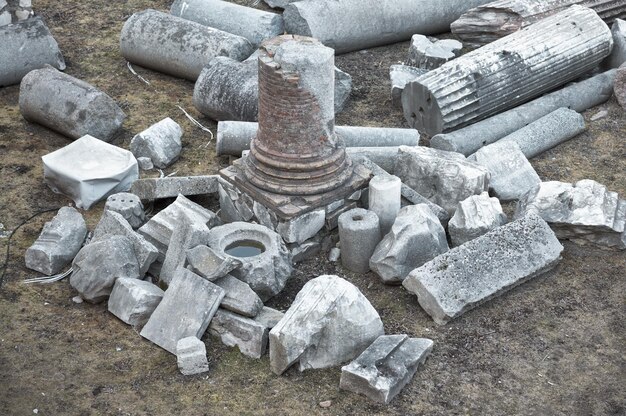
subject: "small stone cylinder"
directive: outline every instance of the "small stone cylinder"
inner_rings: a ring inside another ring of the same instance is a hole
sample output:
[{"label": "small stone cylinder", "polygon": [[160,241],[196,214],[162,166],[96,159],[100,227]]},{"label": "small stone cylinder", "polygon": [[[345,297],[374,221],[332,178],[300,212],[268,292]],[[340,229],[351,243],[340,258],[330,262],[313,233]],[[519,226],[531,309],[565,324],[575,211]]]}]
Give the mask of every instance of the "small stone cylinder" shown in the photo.
[{"label": "small stone cylinder", "polygon": [[379,217],[381,233],[384,236],[389,232],[394,222],[401,207],[401,190],[402,182],[397,176],[391,175],[386,176],[382,175],[377,175],[370,179],[368,196],[369,210],[373,212]]},{"label": "small stone cylinder", "polygon": [[249,40],[253,45],[258,46],[262,41],[284,34],[284,29],[282,16],[278,14],[219,0],[176,0],[172,5],[170,11],[172,15],[196,22],[209,27],[217,29],[243,37]]},{"label": "small stone cylinder", "polygon": [[127,20],[122,29],[120,41],[121,53],[130,62],[171,75],[195,81],[201,72],[204,66],[216,56],[227,56],[238,61],[242,61],[252,54],[254,47],[247,39],[220,30],[207,27],[195,22],[150,9],[148,9],[134,14]]},{"label": "small stone cylinder", "polygon": [[35,17],[26,21],[0,27],[0,87],[11,85],[19,83],[26,74],[35,69],[41,68],[48,64],[63,71],[66,65],[58,45],[43,20],[39,17]]},{"label": "small stone cylinder", "polygon": [[338,223],[341,251],[341,260],[343,267],[357,273],[366,273],[370,270],[369,265],[369,260],[381,239],[381,234],[379,226],[379,218],[374,212],[359,208],[357,208],[344,213],[339,216]]},{"label": "small stone cylinder", "polygon": [[493,143],[560,108],[565,107],[578,112],[582,112],[606,101],[612,96],[615,70],[611,70],[580,82],[571,85],[536,99],[530,102],[453,132],[435,135],[430,142],[431,147],[442,150],[455,151],[468,156],[484,146]]},{"label": "small stone cylinder", "polygon": [[121,127],[126,115],[111,97],[88,83],[58,71],[49,66],[43,69],[33,70],[24,77],[20,86],[19,105],[21,113],[26,120],[41,124],[64,135],[74,139],[89,135],[107,142],[111,140]]}]

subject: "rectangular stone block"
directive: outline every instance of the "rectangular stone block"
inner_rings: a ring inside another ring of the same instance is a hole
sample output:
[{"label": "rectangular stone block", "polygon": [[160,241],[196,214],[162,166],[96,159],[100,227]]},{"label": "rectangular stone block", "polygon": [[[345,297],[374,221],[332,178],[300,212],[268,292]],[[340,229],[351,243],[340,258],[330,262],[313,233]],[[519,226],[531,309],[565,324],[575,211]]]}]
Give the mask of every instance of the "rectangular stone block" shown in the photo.
[{"label": "rectangular stone block", "polygon": [[203,335],[216,312],[225,295],[224,290],[205,279],[183,268],[179,268],[165,293],[164,297],[140,333],[143,337],[158,345],[172,354],[176,354],[176,345],[179,340],[190,336],[194,336],[200,339]]},{"label": "rectangular stone block", "polygon": [[439,324],[444,324],[473,308],[553,268],[559,262],[563,248],[554,233],[543,219],[534,213],[530,213],[518,220],[502,226],[443,254],[411,272],[402,285],[409,291],[417,295],[420,306]]},{"label": "rectangular stone block", "polygon": [[108,310],[114,315],[127,324],[137,327],[143,326],[148,320],[164,296],[164,292],[158,287],[150,282],[129,278],[119,278],[116,281],[108,301]]},{"label": "rectangular stone block", "polygon": [[214,175],[208,175],[205,176],[171,177],[143,179],[133,182],[130,192],[136,195],[143,200],[149,200],[176,197],[180,194],[186,196],[216,193],[218,189],[218,176]]},{"label": "rectangular stone block", "polygon": [[252,290],[248,284],[230,275],[227,275],[213,282],[225,291],[225,296],[220,306],[223,308],[246,317],[254,317],[259,314],[263,307],[263,303],[257,294]]}]

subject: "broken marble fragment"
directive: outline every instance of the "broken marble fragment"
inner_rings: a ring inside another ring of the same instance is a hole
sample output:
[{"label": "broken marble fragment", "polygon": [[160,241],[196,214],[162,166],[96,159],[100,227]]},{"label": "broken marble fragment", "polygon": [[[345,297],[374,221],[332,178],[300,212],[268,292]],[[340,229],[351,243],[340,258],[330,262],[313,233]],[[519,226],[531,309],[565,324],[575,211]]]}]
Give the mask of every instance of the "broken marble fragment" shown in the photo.
[{"label": "broken marble fragment", "polygon": [[26,266],[30,269],[35,270],[47,275],[53,275],[58,273],[73,260],[80,249],[84,241],[87,234],[87,226],[81,214],[75,209],[71,207],[62,207],[51,221],[45,224],[39,236],[32,246],[27,249],[25,253],[25,260]]},{"label": "broken marble fragment", "polygon": [[137,328],[141,328],[145,324],[164,296],[164,292],[157,286],[149,282],[137,279],[119,278],[116,281],[108,301],[108,310],[114,315],[125,323]]},{"label": "broken marble fragment", "polygon": [[447,62],[459,56],[463,47],[462,43],[453,39],[447,39],[432,41],[426,36],[419,34],[412,35],[412,37],[409,49],[409,64],[415,67],[427,70],[435,69]]},{"label": "broken marble fragment", "polygon": [[391,84],[391,89],[392,105],[397,108],[402,108],[401,95],[407,83],[411,82],[428,72],[428,70],[407,65],[395,64],[397,65],[391,65],[389,73]]},{"label": "broken marble fragment", "polygon": [[454,215],[448,224],[448,229],[452,242],[452,246],[458,246],[466,242],[485,234],[493,229],[506,223],[507,219],[497,198],[490,197],[486,191],[481,194],[472,196],[461,202],[458,207]]},{"label": "broken marble fragment", "polygon": [[425,362],[432,349],[433,341],[425,338],[410,338],[406,335],[383,335],[378,338],[358,357],[348,365],[342,367],[340,383],[340,388],[364,395],[375,401],[386,404],[392,400],[413,377],[419,366]]},{"label": "broken marble fragment", "polygon": [[187,268],[210,281],[213,281],[222,277],[242,266],[242,262],[234,257],[219,256],[209,247],[205,245],[199,245],[187,251]]},{"label": "broken marble fragment", "polygon": [[276,374],[281,374],[297,361],[301,372],[307,369],[325,368],[339,365],[356,357],[379,336],[384,334],[382,322],[377,312],[363,294],[352,284],[337,276],[323,275],[309,281],[304,286],[283,318],[270,332],[270,368]]},{"label": "broken marble fragment", "polygon": [[145,214],[143,205],[140,200],[136,195],[129,193],[123,192],[111,195],[107,198],[104,209],[107,210],[116,212],[122,215],[126,219],[133,229],[136,229],[145,223]]},{"label": "broken marble fragment", "polygon": [[143,157],[148,157],[157,168],[165,168],[177,160],[182,149],[182,144],[181,139],[183,132],[179,124],[167,117],[138,134],[133,137],[130,144],[130,149],[136,158]]},{"label": "broken marble fragment", "polygon": [[201,340],[194,336],[190,336],[179,340],[176,345],[177,364],[180,372],[184,375],[191,375],[203,373],[209,371],[208,361],[206,351],[206,345]]},{"label": "broken marble fragment", "polygon": [[263,303],[256,293],[252,290],[248,284],[230,275],[227,275],[214,281],[215,284],[224,290],[225,296],[221,303],[220,307],[246,317],[256,317],[263,307]]}]

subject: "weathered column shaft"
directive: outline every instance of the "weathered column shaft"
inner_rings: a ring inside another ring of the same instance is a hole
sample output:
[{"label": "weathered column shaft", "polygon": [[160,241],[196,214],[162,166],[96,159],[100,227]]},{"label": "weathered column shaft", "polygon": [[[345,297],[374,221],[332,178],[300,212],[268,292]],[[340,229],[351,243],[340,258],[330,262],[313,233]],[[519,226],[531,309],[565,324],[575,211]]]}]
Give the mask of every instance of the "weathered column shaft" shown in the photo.
[{"label": "weathered column shaft", "polygon": [[580,6],[573,6],[568,9],[452,61],[408,84],[403,93],[402,100],[405,117],[410,125],[425,133],[432,135],[473,123],[523,103],[575,79],[595,67],[610,54],[613,44],[612,32],[593,10]]}]

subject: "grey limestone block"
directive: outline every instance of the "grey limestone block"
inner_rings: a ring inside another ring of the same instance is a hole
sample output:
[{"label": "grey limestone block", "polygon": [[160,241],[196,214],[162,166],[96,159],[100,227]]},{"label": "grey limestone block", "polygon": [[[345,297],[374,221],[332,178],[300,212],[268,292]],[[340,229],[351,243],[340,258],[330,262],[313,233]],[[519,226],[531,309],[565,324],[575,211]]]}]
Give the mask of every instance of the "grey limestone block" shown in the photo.
[{"label": "grey limestone block", "polygon": [[392,105],[397,108],[402,108],[401,97],[406,84],[413,81],[428,72],[428,69],[418,68],[413,66],[398,64],[390,66],[389,74],[391,83],[391,89]]},{"label": "grey limestone block", "polygon": [[541,182],[541,180],[536,172],[521,150],[517,143],[509,141],[500,141],[484,147],[468,157],[469,161],[475,162],[484,167],[488,170],[490,175],[489,184],[489,188],[498,199],[506,201],[517,200]]},{"label": "grey limestone block", "polygon": [[224,296],[224,290],[205,279],[186,269],[178,268],[163,298],[141,331],[141,336],[151,341],[172,354],[176,354],[176,347],[179,340],[187,337],[194,336],[198,338],[202,337],[219,306]]},{"label": "grey limestone block", "polygon": [[210,281],[214,281],[226,275],[236,269],[242,266],[242,262],[234,257],[222,256],[217,255],[211,248],[205,245],[199,245],[188,250],[186,256],[188,269]]},{"label": "grey limestone block", "polygon": [[7,12],[0,14],[0,51],[0,87],[21,83],[23,77],[33,70],[42,68],[46,65],[50,65],[60,70],[64,70],[66,66],[63,56],[56,41],[42,18],[37,16],[19,23],[2,25],[2,20],[8,16],[9,21],[4,23],[10,23],[10,14]]},{"label": "grey limestone block", "polygon": [[387,404],[411,381],[419,366],[423,364],[432,351],[433,341],[425,338],[410,338],[406,335],[383,335],[378,338],[358,357],[348,365],[342,367],[340,382],[340,388],[364,395],[374,401]]},{"label": "grey limestone block", "polygon": [[88,83],[61,72],[50,66],[30,71],[22,80],[20,86],[19,105],[21,114],[26,120],[40,124],[75,140],[87,134],[106,142],[111,141],[120,130],[125,119],[126,115],[113,99],[105,93]]},{"label": "grey limestone block", "polygon": [[71,207],[62,207],[51,221],[46,223],[36,241],[25,251],[25,260],[26,266],[30,269],[35,270],[47,275],[53,275],[58,273],[71,262],[79,251],[84,241],[87,234],[87,227],[82,215],[75,209]]},{"label": "grey limestone block", "polygon": [[193,81],[196,81],[204,66],[217,56],[226,56],[241,61],[245,59],[252,54],[254,47],[247,39],[220,30],[207,27],[195,22],[151,9],[147,9],[132,15],[125,23],[121,31],[120,46],[121,52],[125,59],[133,63],[168,74]]},{"label": "grey limestone block", "polygon": [[259,314],[263,307],[263,303],[257,294],[252,290],[248,284],[230,275],[227,275],[214,281],[214,283],[225,291],[225,296],[220,306],[223,308],[243,316],[253,318]]},{"label": "grey limestone block", "polygon": [[396,162],[394,173],[408,186],[432,202],[447,210],[449,214],[453,214],[459,202],[472,195],[480,194],[488,189],[490,173],[486,168],[474,162],[468,160],[461,154],[418,146],[414,147],[401,146]]},{"label": "grey limestone block", "polygon": [[115,283],[108,301],[108,310],[114,315],[125,323],[139,329],[145,324],[164,296],[164,292],[157,286],[149,282],[137,279],[122,278],[118,278]]},{"label": "grey limestone block", "polygon": [[323,227],[325,222],[326,214],[325,209],[319,209],[298,216],[286,221],[279,221],[276,230],[287,243],[301,243],[315,236]]},{"label": "grey limestone block", "polygon": [[207,372],[209,368],[206,350],[206,345],[201,340],[194,336],[179,339],[176,345],[177,364],[180,372],[184,375],[193,375]]},{"label": "grey limestone block", "polygon": [[126,237],[131,243],[133,251],[138,263],[140,276],[144,276],[153,262],[157,260],[158,256],[158,251],[156,247],[145,239],[143,236],[134,231],[130,225],[121,214],[113,211],[105,210],[100,220],[93,233],[92,242],[101,241],[117,235]]},{"label": "grey limestone block", "polygon": [[[604,63],[607,68],[618,68],[626,62],[626,21],[621,19],[615,19],[613,24],[611,30],[613,36],[614,44],[611,54]],[[626,7],[624,7],[624,16],[621,17],[626,18]]]},{"label": "grey limestone block", "polygon": [[133,229],[136,229],[142,226],[146,220],[145,211],[140,199],[135,195],[130,193],[122,192],[108,196],[106,201],[104,209],[105,210],[116,212],[126,219]]},{"label": "grey limestone block", "polygon": [[531,213],[524,217],[497,228],[477,238],[450,250],[411,272],[402,284],[406,289],[417,296],[420,306],[439,324],[443,324],[527,281],[554,268],[560,260],[563,247],[547,223],[536,214]]},{"label": "grey limestone block", "polygon": [[85,301],[92,303],[98,303],[109,297],[117,278],[129,278],[136,279],[140,278],[139,266],[130,240],[123,236],[112,236],[104,240],[93,242],[83,247],[76,256],[72,265],[73,270],[70,280],[70,285],[76,290]]},{"label": "grey limestone block", "polygon": [[444,39],[433,42],[425,36],[420,34],[414,34],[411,39],[411,43],[409,49],[409,64],[415,67],[427,70],[431,70],[439,67],[445,63],[459,56],[463,47],[462,43],[453,39]]},{"label": "grey limestone block", "polygon": [[147,129],[133,137],[130,144],[130,149],[136,158],[143,157],[149,157],[156,168],[165,168],[177,160],[182,149],[182,144],[181,139],[183,131],[179,124],[168,117],[151,126]]},{"label": "grey limestone block", "polygon": [[150,200],[177,197],[178,195],[189,196],[217,193],[218,179],[218,175],[204,175],[200,176],[172,177],[141,179],[134,181],[131,187],[130,192],[136,195],[143,200]]},{"label": "grey limestone block", "polygon": [[377,312],[363,294],[353,285],[347,281],[336,276],[324,275],[311,280],[306,283],[283,318],[270,332],[270,368],[276,374],[281,374],[297,361],[301,370],[332,367],[348,361],[356,357],[384,332],[382,322]]},{"label": "grey limestone block", "polygon": [[379,218],[374,212],[359,208],[356,208],[341,214],[338,221],[340,243],[341,245],[341,261],[343,266],[349,270],[359,273],[367,273],[370,269],[369,260],[381,239],[381,233],[380,229]]},{"label": "grey limestone block", "polygon": [[448,229],[453,246],[457,246],[476,238],[507,222],[507,217],[504,213],[498,198],[489,197],[487,191],[481,194],[472,196],[459,203],[459,206],[448,224]]},{"label": "grey limestone block", "polygon": [[520,217],[531,213],[536,213],[549,223],[559,238],[568,239],[580,244],[593,244],[600,247],[622,250],[626,249],[626,200],[620,198],[616,192],[609,191],[604,185],[592,180],[581,180],[574,184],[555,181],[543,182],[534,188],[519,201],[517,208],[516,217]]},{"label": "grey limestone block", "polygon": [[444,228],[430,209],[424,204],[406,206],[401,209],[390,231],[376,247],[369,261],[370,269],[380,276],[383,282],[387,284],[400,284],[412,270],[420,266],[448,250],[448,245]]},{"label": "grey limestone block", "polygon": [[148,171],[154,169],[154,164],[153,164],[151,159],[147,157],[138,157],[137,160],[140,169]]},{"label": "grey limestone block", "polygon": [[175,0],[171,7],[170,13],[175,16],[194,21],[203,25],[217,29],[243,37],[249,40],[254,46],[258,46],[262,41],[284,34],[284,28],[282,15],[252,8],[221,0]]}]

